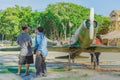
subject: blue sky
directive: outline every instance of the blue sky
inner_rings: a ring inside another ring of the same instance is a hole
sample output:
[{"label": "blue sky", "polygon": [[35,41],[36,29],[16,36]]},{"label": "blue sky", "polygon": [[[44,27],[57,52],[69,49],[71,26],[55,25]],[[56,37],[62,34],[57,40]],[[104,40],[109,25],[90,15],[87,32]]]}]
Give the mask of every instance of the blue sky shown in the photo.
[{"label": "blue sky", "polygon": [[48,4],[59,2],[64,2],[62,1],[67,2],[71,2],[84,6],[89,8],[90,7],[94,7],[95,9],[95,13],[106,16],[109,16],[109,13],[113,10],[120,10],[120,0],[0,0],[0,9],[4,9],[8,7],[12,7],[16,4],[20,5],[21,6],[31,6],[33,10],[35,10],[42,11],[46,9],[44,8],[46,8]]}]

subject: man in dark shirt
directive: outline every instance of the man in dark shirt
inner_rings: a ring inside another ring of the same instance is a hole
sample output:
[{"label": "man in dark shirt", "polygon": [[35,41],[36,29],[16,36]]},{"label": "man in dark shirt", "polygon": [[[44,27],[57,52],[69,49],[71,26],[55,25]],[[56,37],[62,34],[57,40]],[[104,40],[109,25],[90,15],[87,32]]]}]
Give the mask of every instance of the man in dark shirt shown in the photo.
[{"label": "man in dark shirt", "polygon": [[22,26],[22,28],[23,32],[17,37],[17,42],[20,46],[21,51],[20,49],[19,60],[19,62],[17,75],[20,75],[20,73],[22,65],[26,64],[26,72],[25,74],[27,77],[28,73],[28,72],[30,64],[34,63],[33,62],[33,57],[32,50],[31,45],[32,47],[32,42],[30,37],[27,33],[28,31],[28,27],[29,26],[26,25]]}]

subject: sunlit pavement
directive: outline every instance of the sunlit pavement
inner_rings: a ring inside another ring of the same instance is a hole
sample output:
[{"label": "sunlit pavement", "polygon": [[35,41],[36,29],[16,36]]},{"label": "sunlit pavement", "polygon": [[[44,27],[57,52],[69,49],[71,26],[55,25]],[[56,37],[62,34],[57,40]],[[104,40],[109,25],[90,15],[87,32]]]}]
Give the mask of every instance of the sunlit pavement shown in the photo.
[{"label": "sunlit pavement", "polygon": [[[68,77],[72,75],[74,77],[76,77],[81,76],[81,77],[85,76],[85,79],[83,77],[83,80],[112,80],[115,79],[113,80],[118,80],[120,77],[120,72],[112,71],[113,72],[107,71],[103,72],[99,71],[99,72],[95,70],[92,70],[88,68],[87,67],[82,65],[81,63],[86,63],[90,64],[90,58],[88,58],[76,59],[74,64],[72,64],[72,69],[73,70],[69,71],[65,69],[68,68],[68,62],[67,64],[68,60],[66,59],[55,59],[55,57],[62,56],[66,55],[68,53],[54,52],[49,52],[49,54],[47,58],[47,62],[48,76],[45,78],[37,77],[36,79],[35,72],[34,64],[31,65],[29,73],[31,74],[28,76],[24,76],[25,68],[25,66],[23,66],[21,73],[20,77],[19,75],[18,77],[15,73],[17,72],[18,56],[19,52],[0,52],[0,80],[37,80],[42,79],[47,80],[51,79],[52,80],[54,78],[56,80],[58,79],[56,78],[64,77]],[[100,57],[100,62],[101,62],[100,64],[102,68],[106,69],[110,68],[114,68],[120,70],[119,67],[120,69],[120,53],[102,53]],[[85,56],[89,57],[89,54],[85,53],[80,55]]]}]

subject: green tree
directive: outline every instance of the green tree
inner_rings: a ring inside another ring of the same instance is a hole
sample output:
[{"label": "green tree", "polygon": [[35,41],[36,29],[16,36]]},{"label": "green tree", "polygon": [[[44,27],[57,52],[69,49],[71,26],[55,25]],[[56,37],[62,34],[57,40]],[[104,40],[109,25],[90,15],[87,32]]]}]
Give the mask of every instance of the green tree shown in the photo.
[{"label": "green tree", "polygon": [[[76,28],[78,28],[83,20],[87,19],[88,17],[89,19],[89,9],[85,8],[82,6],[76,4],[70,3],[69,3],[59,2],[61,3],[53,4],[48,5],[48,6],[45,11],[42,18],[43,18],[42,21],[41,25],[46,26],[47,26],[48,29],[46,29],[47,31],[45,32],[50,32],[50,34],[46,35],[50,37],[52,36],[54,37],[59,36],[62,40],[62,38],[66,39],[66,37],[71,37],[71,33],[72,35],[74,31],[75,33]],[[52,31],[52,32],[50,31],[51,29]]]},{"label": "green tree", "polygon": [[[43,26],[45,29],[45,33],[48,38],[56,40],[67,39],[65,38],[71,37],[71,36],[80,25],[83,21],[84,20],[89,18],[90,13],[90,9],[88,8],[83,7],[83,6],[72,3],[66,2],[58,2],[60,3],[53,4],[49,4],[45,10],[46,11],[41,12],[35,11],[34,12],[30,6],[26,7],[21,7],[17,5],[14,6],[16,7],[9,7],[4,10],[0,10],[0,34],[2,35],[2,39],[11,40],[11,41],[15,40],[17,36],[20,32],[21,30],[21,26],[25,24],[31,27],[30,34],[32,29],[37,27],[38,26]],[[106,34],[109,30],[111,27],[110,23],[110,19],[107,17],[100,15],[95,14],[95,20],[98,21],[99,26],[98,29],[98,33],[102,34]]]}]

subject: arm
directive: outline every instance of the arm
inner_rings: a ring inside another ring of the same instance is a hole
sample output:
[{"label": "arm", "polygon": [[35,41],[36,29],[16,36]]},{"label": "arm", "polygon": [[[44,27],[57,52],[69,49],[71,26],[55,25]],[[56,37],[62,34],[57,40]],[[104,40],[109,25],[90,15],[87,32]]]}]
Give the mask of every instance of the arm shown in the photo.
[{"label": "arm", "polygon": [[41,48],[41,39],[39,35],[36,35],[35,40],[35,47],[36,51],[39,51]]},{"label": "arm", "polygon": [[17,40],[18,45],[19,43],[19,36],[18,36],[16,42]]},{"label": "arm", "polygon": [[29,46],[32,46],[32,40],[30,36],[29,37]]}]

